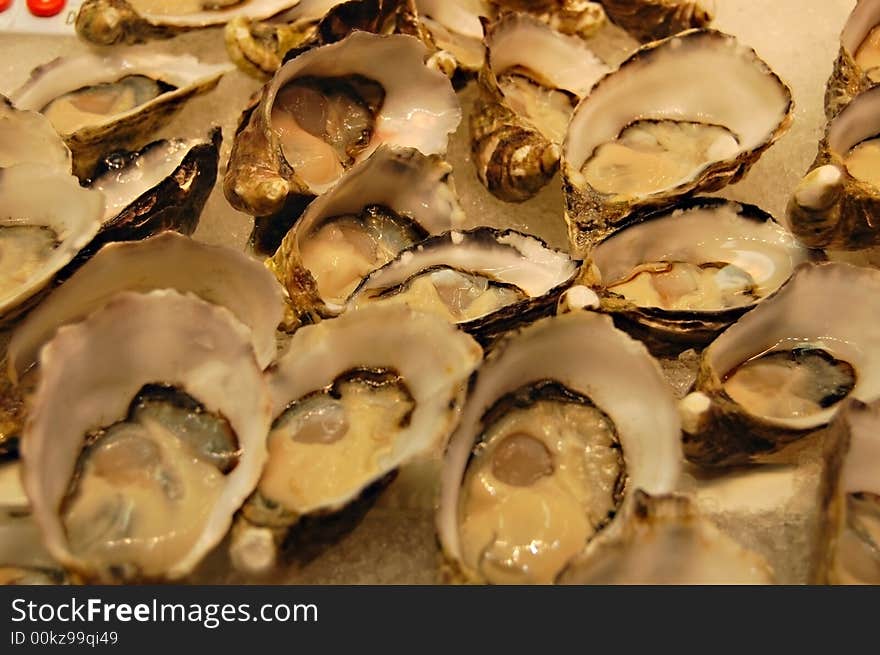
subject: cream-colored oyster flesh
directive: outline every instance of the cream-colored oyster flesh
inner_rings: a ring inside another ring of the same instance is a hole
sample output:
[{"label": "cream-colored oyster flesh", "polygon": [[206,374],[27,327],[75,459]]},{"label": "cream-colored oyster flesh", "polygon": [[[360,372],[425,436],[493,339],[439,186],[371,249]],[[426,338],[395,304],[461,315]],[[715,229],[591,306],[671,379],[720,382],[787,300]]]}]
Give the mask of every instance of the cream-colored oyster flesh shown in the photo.
[{"label": "cream-colored oyster flesh", "polygon": [[173,291],[155,291],[148,294],[122,293],[81,323],[61,329],[41,353],[40,376],[22,446],[24,486],[48,550],[55,559],[89,579],[107,581],[181,578],[190,572],[224,536],[237,509],[254,488],[266,459],[265,438],[272,418],[269,390],[255,359],[249,331],[227,310]]},{"label": "cream-colored oyster flesh", "polygon": [[579,554],[589,540],[616,521],[615,512],[635,488],[667,493],[676,485],[680,468],[679,424],[673,401],[655,363],[641,344],[614,328],[609,318],[589,311],[579,310],[538,321],[496,343],[471,385],[461,421],[445,454],[437,528],[443,551],[454,569],[452,575],[466,580],[501,583],[552,583],[571,558]]},{"label": "cream-colored oyster flesh", "polygon": [[26,163],[0,170],[0,205],[4,214],[0,219],[0,320],[8,320],[29,300],[48,286],[56,273],[71,261],[97,234],[105,201],[100,193],[83,189],[69,172],[55,170],[42,164]]},{"label": "cream-colored oyster flesh", "polygon": [[282,319],[284,310],[283,292],[269,271],[259,263],[236,251],[225,247],[203,244],[173,232],[166,232],[139,242],[107,244],[32,312],[16,327],[7,350],[8,375],[18,381],[37,360],[40,349],[60,327],[80,321],[109,302],[122,291],[145,292],[160,289],[175,289],[182,293],[194,293],[207,301],[227,308],[250,328],[258,361],[263,369],[270,364],[276,353],[275,331]]},{"label": "cream-colored oyster flesh", "polygon": [[563,148],[563,172],[566,180],[567,218],[575,251],[584,251],[592,240],[603,237],[640,210],[667,207],[685,195],[697,191],[714,191],[740,179],[761,154],[785,132],[791,122],[793,105],[790,90],[755,52],[729,35],[710,30],[692,30],[643,47],[613,72],[600,81],[574,111]]}]

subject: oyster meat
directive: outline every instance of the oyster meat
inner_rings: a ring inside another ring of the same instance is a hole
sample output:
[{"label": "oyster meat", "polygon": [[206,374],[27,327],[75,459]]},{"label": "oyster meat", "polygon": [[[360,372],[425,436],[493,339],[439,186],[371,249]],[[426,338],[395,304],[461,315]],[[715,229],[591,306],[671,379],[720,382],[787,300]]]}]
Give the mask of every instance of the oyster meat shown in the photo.
[{"label": "oyster meat", "polygon": [[875,0],[857,0],[855,7],[846,22],[840,36],[840,48],[833,72],[827,84],[825,98],[825,108],[828,119],[832,119],[857,96],[880,82],[880,3]]},{"label": "oyster meat", "polygon": [[740,44],[733,36],[710,30],[692,30],[641,48],[614,72],[601,79],[573,113],[563,150],[563,169],[567,219],[574,251],[584,253],[593,242],[611,233],[630,216],[649,209],[668,207],[685,195],[701,191],[715,191],[742,178],[754,162],[786,131],[792,120],[793,101],[789,89],[750,48]]},{"label": "oyster meat", "polygon": [[330,189],[350,167],[365,160],[382,144],[415,148],[427,155],[445,153],[448,137],[460,123],[461,111],[450,81],[443,75],[426,67],[427,48],[416,39],[405,35],[383,36],[357,31],[341,41],[307,51],[288,61],[264,88],[257,105],[246,111],[235,141],[224,182],[226,197],[234,207],[255,216],[278,215],[291,200],[311,198]]},{"label": "oyster meat", "polygon": [[255,360],[249,331],[227,310],[173,291],[157,291],[144,295],[125,292],[78,325],[63,328],[41,352],[40,378],[22,444],[23,483],[48,550],[57,561],[89,580],[108,582],[173,579],[187,575],[225,535],[234,514],[256,485],[266,459],[265,438],[272,420],[269,389]]},{"label": "oyster meat", "polygon": [[[482,359],[482,350],[474,340],[440,318],[398,306],[374,306],[298,330],[270,375],[275,419],[268,441],[269,457],[256,493],[242,512],[245,522],[234,536],[231,556],[239,568],[252,571],[268,568],[275,559],[274,544],[305,515],[336,513],[357,499],[370,486],[376,484],[410,460],[438,454],[458,417],[459,403],[466,381]],[[277,538],[264,539],[268,531]]]},{"label": "oyster meat", "polygon": [[75,23],[77,34],[87,41],[103,46],[138,43],[154,39],[169,38],[188,30],[222,25],[237,17],[243,17],[259,20],[269,18],[299,4],[301,0],[86,0],[80,7]]},{"label": "oyster meat", "polygon": [[550,249],[536,238],[510,230],[500,231],[485,227],[463,232],[455,231],[429,238],[402,252],[395,259],[365,278],[348,300],[349,311],[374,304],[403,304],[417,310],[437,314],[460,326],[485,344],[515,325],[529,322],[553,312],[560,294],[570,285],[579,270],[579,263],[564,253]]},{"label": "oyster meat", "polygon": [[777,291],[790,277],[798,265],[816,257],[766,213],[756,207],[719,199],[697,198],[681,204],[674,209],[642,216],[599,243],[590,251],[582,280],[602,295],[604,309],[620,317],[642,340],[682,344],[707,343],[744,313]]},{"label": "oyster meat", "polygon": [[28,81],[9,96],[16,108],[42,112],[62,136],[73,153],[75,174],[82,179],[90,178],[95,166],[102,156],[115,151],[138,148],[146,143],[146,138],[163,124],[191,98],[214,88],[222,75],[230,70],[230,66],[205,64],[190,55],[180,56],[154,53],[141,48],[131,48],[103,56],[93,53],[71,57],[60,57],[33,70]]},{"label": "oyster meat", "polygon": [[668,37],[688,29],[707,27],[713,19],[714,7],[714,0],[600,0],[609,18],[639,40],[645,42]]},{"label": "oyster meat", "polygon": [[880,88],[867,91],[856,97],[829,121],[816,158],[809,171],[797,186],[788,207],[788,219],[792,230],[802,242],[812,247],[835,249],[857,250],[880,245],[880,155],[880,117]]},{"label": "oyster meat", "polygon": [[[827,425],[848,396],[867,402],[880,397],[880,333],[871,328],[880,309],[880,272],[840,263],[802,264],[786,285],[724,332],[703,353],[695,392],[684,399],[681,405],[685,435],[685,454],[692,460],[703,465],[721,465],[765,461],[791,443]],[[784,453],[775,457],[784,460]]]},{"label": "oyster meat", "polygon": [[677,482],[681,461],[680,426],[673,399],[658,366],[643,347],[613,327],[610,318],[589,311],[578,310],[541,320],[500,341],[491,349],[470,388],[460,423],[445,454],[437,528],[452,579],[498,583],[551,583],[591,539],[616,521],[617,512],[636,489],[668,494]]},{"label": "oyster meat", "polygon": [[470,118],[472,154],[480,181],[495,195],[503,200],[517,202],[529,199],[548,183],[558,169],[561,144],[575,105],[609,69],[592,51],[582,39],[557,32],[530,14],[511,13],[506,15],[489,27],[485,39],[488,52],[486,63],[480,76],[480,97],[474,105]]}]

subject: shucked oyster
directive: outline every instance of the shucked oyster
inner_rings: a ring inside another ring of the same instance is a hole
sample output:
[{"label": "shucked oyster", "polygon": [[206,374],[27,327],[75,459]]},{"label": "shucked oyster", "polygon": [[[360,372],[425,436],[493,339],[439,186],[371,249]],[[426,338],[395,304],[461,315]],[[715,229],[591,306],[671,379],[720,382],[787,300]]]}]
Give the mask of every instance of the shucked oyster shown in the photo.
[{"label": "shucked oyster", "polygon": [[681,463],[680,427],[674,401],[657,364],[641,345],[613,327],[611,318],[588,311],[576,311],[542,320],[499,342],[489,353],[471,386],[459,425],[445,454],[437,528],[443,551],[453,567],[453,577],[497,583],[552,583],[566,564],[615,518],[619,508],[637,489],[663,495],[676,485]]},{"label": "shucked oyster", "polygon": [[441,318],[396,306],[374,306],[296,331],[286,352],[270,372],[275,421],[268,439],[269,458],[255,494],[243,509],[243,521],[234,534],[231,555],[238,568],[251,571],[266,570],[275,559],[275,542],[304,516],[337,512],[353,502],[369,487],[381,481],[399,467],[419,457],[438,454],[458,417],[459,403],[465,383],[483,356],[479,344]]},{"label": "shucked oyster", "polygon": [[700,464],[721,465],[764,460],[789,444],[828,424],[847,396],[868,402],[880,397],[880,331],[873,329],[880,311],[880,272],[839,263],[803,264],[787,284],[728,329],[704,351],[695,391],[682,401],[686,456]]},{"label": "shucked oyster", "polygon": [[264,88],[258,104],[245,112],[233,148],[224,183],[226,197],[234,207],[257,217],[279,214],[289,201],[307,199],[330,189],[353,165],[363,161],[382,144],[413,147],[426,154],[444,153],[449,134],[457,128],[461,115],[457,99],[448,78],[425,67],[426,49],[416,38],[403,35],[382,36],[357,31],[341,41],[307,51],[287,62]]},{"label": "shucked oyster", "polygon": [[22,443],[23,483],[49,551],[57,561],[91,579],[107,582],[183,577],[224,537],[236,510],[254,489],[266,460],[265,440],[272,416],[269,390],[255,359],[249,331],[225,309],[170,291],[158,291],[145,295],[123,293],[79,325],[64,327],[41,352],[41,375]]},{"label": "shucked oyster", "polygon": [[857,250],[880,244],[880,87],[865,92],[854,99],[829,121],[816,158],[809,171],[796,188],[788,207],[788,219],[792,230],[802,242],[812,247]]},{"label": "shucked oyster", "polygon": [[610,19],[623,28],[636,38],[644,42],[668,37],[691,28],[702,28],[708,26],[713,19],[714,0],[600,0]]},{"label": "shucked oyster", "polygon": [[786,131],[792,119],[792,101],[789,89],[752,50],[738,43],[734,37],[710,30],[693,30],[641,48],[615,72],[600,80],[573,114],[563,149],[563,172],[567,206],[566,215],[575,252],[583,253],[595,242],[616,229],[627,217],[645,210],[670,206],[687,193],[717,190],[740,179],[765,150]]},{"label": "shucked oyster", "polygon": [[131,49],[108,55],[89,54],[66,58],[59,58],[35,69],[26,83],[11,94],[10,98],[17,108],[38,111],[45,115],[73,152],[75,174],[84,179],[90,175],[99,159],[107,153],[143,146],[149,134],[155,131],[193,96],[213,89],[230,66],[205,64],[190,56],[175,56],[153,53],[143,49]]},{"label": "shucked oyster", "polygon": [[245,17],[259,20],[268,18],[299,4],[300,0],[86,0],[81,6],[76,18],[76,31],[81,38],[99,45],[114,45],[122,43],[138,43],[153,39],[168,38],[193,29],[222,25],[235,17]]},{"label": "shucked oyster", "polygon": [[720,199],[697,198],[677,206],[674,210],[645,215],[600,242],[590,252],[581,280],[601,294],[603,309],[614,313],[643,340],[650,343],[693,344],[707,343],[744,313],[777,291],[790,277],[798,265],[815,256],[760,208]]},{"label": "shucked oyster", "polygon": [[428,157],[413,149],[382,147],[363,163],[358,164],[332,189],[315,200],[285,237],[269,264],[287,290],[300,322],[311,322],[317,317],[333,316],[342,312],[348,299],[366,276],[396,258],[399,253],[428,237],[456,228],[465,218],[449,180],[451,166],[435,156]]},{"label": "shucked oyster", "polygon": [[429,238],[402,252],[393,261],[366,277],[348,300],[348,308],[355,309],[374,304],[402,304],[417,310],[438,314],[463,328],[485,344],[512,327],[530,322],[553,312],[560,294],[570,285],[579,270],[579,263],[564,253],[550,249],[538,239],[511,230],[500,231],[484,227],[464,232],[455,231]]},{"label": "shucked oyster", "polygon": [[769,564],[758,555],[745,549],[700,515],[688,497],[669,495],[655,498],[636,490],[634,501],[616,523],[587,546],[584,553],[579,555],[563,572],[557,581],[562,584],[600,585],[621,584],[658,585],[688,585],[773,584],[773,577]]},{"label": "shucked oyster", "polygon": [[471,148],[479,179],[495,196],[508,201],[524,201],[536,194],[558,171],[560,150],[574,106],[609,69],[580,38],[566,35],[554,30],[529,14],[507,14],[488,29],[485,39],[488,52],[486,63],[480,75],[480,97],[474,105],[470,118]]},{"label": "shucked oyster", "polygon": [[72,169],[72,163],[70,151],[54,129],[48,119],[37,112],[16,109],[5,96],[0,95],[0,168],[6,168],[15,164],[28,163],[39,164],[68,174]]},{"label": "shucked oyster", "polygon": [[835,116],[858,95],[880,82],[880,3],[875,0],[857,0],[856,6],[848,18],[840,37],[840,48],[833,72],[826,88],[825,103],[826,115],[830,119]]}]

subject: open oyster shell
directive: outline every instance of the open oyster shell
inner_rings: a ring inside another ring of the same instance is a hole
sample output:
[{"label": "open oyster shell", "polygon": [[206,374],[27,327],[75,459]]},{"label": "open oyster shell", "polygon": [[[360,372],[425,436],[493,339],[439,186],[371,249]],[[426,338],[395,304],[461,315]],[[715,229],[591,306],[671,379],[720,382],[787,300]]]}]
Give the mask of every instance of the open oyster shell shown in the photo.
[{"label": "open oyster shell", "polygon": [[475,73],[482,69],[485,57],[485,47],[483,41],[483,28],[480,18],[492,18],[495,13],[489,0],[416,0],[415,4],[418,11],[418,19],[428,32],[433,43],[440,50],[433,58],[438,61],[445,56],[449,58],[445,72],[451,77],[457,71],[464,73]]},{"label": "open oyster shell", "polygon": [[491,192],[502,200],[520,202],[531,198],[551,180],[559,166],[560,149],[574,106],[609,69],[580,38],[559,33],[529,14],[513,13],[504,16],[487,29],[485,40],[488,55],[480,77],[480,96],[473,106],[470,118],[471,148],[479,179]]},{"label": "open oyster shell", "polygon": [[37,112],[16,109],[5,96],[0,95],[0,168],[5,168],[17,164],[26,163],[39,164],[51,169],[69,173],[72,169],[72,159],[70,151],[56,132],[47,118]]},{"label": "open oyster shell", "polygon": [[[227,310],[173,291],[155,291],[146,295],[123,293],[82,323],[63,328],[41,352],[41,376],[22,443],[23,483],[47,547],[55,559],[89,579],[104,581],[176,579],[188,574],[224,536],[236,511],[256,485],[266,459],[265,439],[272,418],[269,390],[254,357],[249,331]],[[155,398],[150,414],[135,404],[145,388],[159,383],[193,398],[201,408],[180,410]]]},{"label": "open oyster shell", "polygon": [[82,188],[75,177],[66,171],[55,170],[43,164],[27,163],[0,169],[0,205],[3,209],[0,221],[0,324],[7,323],[18,315],[36,295],[45,290],[56,274],[74,258],[97,235],[104,209],[104,199],[100,193]]},{"label": "open oyster shell", "polygon": [[439,314],[467,331],[485,345],[514,326],[528,323],[553,312],[560,295],[573,281],[579,270],[579,263],[564,253],[551,249],[538,239],[512,230],[502,231],[484,227],[462,232],[455,231],[429,238],[402,252],[393,260],[364,279],[346,303],[350,311],[374,304],[402,304],[416,310]]},{"label": "open oyster shell", "polygon": [[600,80],[574,111],[563,148],[562,165],[570,237],[576,253],[586,253],[590,244],[610,234],[631,215],[647,210],[668,207],[685,195],[702,191],[715,191],[742,178],[756,160],[785,132],[792,120],[793,105],[790,90],[751,49],[740,44],[733,36],[710,30],[692,30],[641,48],[616,70]]},{"label": "open oyster shell", "polygon": [[615,513],[638,488],[657,495],[673,491],[681,466],[680,424],[671,393],[656,363],[641,344],[614,328],[609,317],[580,309],[541,320],[497,342],[470,386],[460,423],[445,453],[437,531],[453,579],[510,583],[550,583],[594,535],[616,522]]},{"label": "open oyster shell", "polygon": [[33,70],[28,81],[9,96],[17,108],[38,111],[47,116],[73,153],[75,174],[83,180],[89,176],[102,156],[112,152],[137,148],[193,96],[213,89],[230,66],[205,64],[191,56],[177,56],[155,53],[138,47],[104,55],[93,53],[71,57],[60,57]]},{"label": "open oyster shell", "polygon": [[234,532],[231,555],[237,567],[250,571],[266,570],[275,560],[275,545],[305,515],[323,515],[338,512],[353,502],[367,489],[412,460],[438,454],[456,423],[466,381],[482,359],[482,350],[476,342],[441,318],[399,306],[373,306],[295,332],[286,352],[270,371],[275,423],[268,439],[269,459],[255,495],[242,510],[243,524]]},{"label": "open oyster shell", "polygon": [[401,252],[429,236],[443,233],[460,226],[465,218],[450,180],[451,166],[436,156],[426,156],[412,148],[392,148],[383,146],[368,159],[352,168],[335,187],[315,200],[284,238],[269,264],[289,294],[294,311],[300,322],[313,322],[316,318],[334,316],[344,311],[347,299],[366,276],[392,260]]},{"label": "open oyster shell", "polygon": [[774,578],[771,569],[763,558],[741,546],[700,515],[691,500],[684,496],[672,495],[653,497],[636,490],[633,502],[613,525],[588,545],[583,553],[570,563],[557,580],[561,584],[596,585],[728,585],[733,584],[760,585],[773,584]]},{"label": "open oyster shell", "polygon": [[501,13],[514,12],[528,12],[555,30],[571,35],[587,38],[596,34],[606,22],[606,15],[601,4],[585,0],[491,0]]},{"label": "open oyster shell", "polygon": [[801,241],[812,247],[821,248],[855,250],[880,245],[880,123],[880,87],[858,95],[828,122],[815,159],[809,171],[797,186],[788,206],[788,220],[791,228]]},{"label": "open oyster shell", "polygon": [[403,35],[384,36],[356,31],[343,40],[304,52],[287,62],[264,88],[257,104],[245,111],[234,144],[224,183],[225,196],[234,207],[259,218],[280,213],[288,203],[301,203],[331,188],[354,165],[363,161],[382,144],[416,148],[426,154],[445,153],[449,134],[455,130],[461,118],[459,104],[448,78],[426,67],[427,48],[414,37]]},{"label": "open oyster shell", "polygon": [[857,0],[856,5],[846,22],[840,36],[840,48],[833,72],[827,84],[825,98],[826,116],[830,119],[835,116],[858,95],[876,85],[880,80],[880,4],[875,0]]},{"label": "open oyster shell", "polygon": [[755,206],[715,198],[696,198],[680,204],[674,208],[640,216],[631,223],[595,245],[590,251],[580,281],[597,291],[602,299],[602,308],[616,316],[629,331],[656,350],[708,343],[743,314],[774,293],[791,277],[797,266],[820,256],[804,247],[768,214]]},{"label": "open oyster shell", "polygon": [[599,0],[609,18],[636,38],[643,42],[665,38],[689,29],[707,27],[713,19],[714,7],[714,0]]},{"label": "open oyster shell", "polygon": [[298,5],[301,0],[176,0],[172,2],[167,0],[86,0],[81,6],[76,18],[76,31],[81,38],[98,45],[108,46],[124,43],[133,44],[155,39],[169,38],[189,30],[222,25],[236,17],[244,17],[258,20],[265,19]]},{"label": "open oyster shell", "polygon": [[[788,283],[725,331],[703,353],[695,391],[681,402],[686,456],[696,463],[712,466],[766,461],[785,446],[829,424],[847,396],[868,402],[880,397],[880,332],[871,329],[880,313],[880,272],[839,263],[802,264]],[[784,452],[774,458],[784,460]]]}]

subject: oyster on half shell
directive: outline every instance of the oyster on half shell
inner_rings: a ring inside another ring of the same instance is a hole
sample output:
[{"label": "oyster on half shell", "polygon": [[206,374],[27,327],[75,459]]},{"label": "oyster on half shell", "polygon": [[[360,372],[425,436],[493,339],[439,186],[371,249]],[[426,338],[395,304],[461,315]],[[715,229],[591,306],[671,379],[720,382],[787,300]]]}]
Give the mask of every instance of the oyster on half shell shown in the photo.
[{"label": "oyster on half shell", "polygon": [[479,71],[483,66],[485,55],[481,18],[490,18],[494,16],[492,5],[488,0],[416,0],[415,4],[418,11],[418,19],[428,32],[433,43],[440,51],[432,57],[438,62],[445,57],[449,59],[445,72],[451,77],[457,71],[472,73]]},{"label": "oyster on half shell", "polygon": [[187,575],[226,534],[235,512],[256,486],[266,458],[265,439],[272,419],[269,389],[255,358],[249,331],[227,310],[173,291],[157,291],[147,294],[123,293],[78,325],[64,327],[40,353],[40,377],[22,443],[23,483],[47,548],[56,560],[89,580],[108,582],[173,579]]},{"label": "oyster on half shell", "polygon": [[574,111],[563,148],[563,173],[567,220],[574,252],[584,254],[592,243],[610,234],[635,213],[671,206],[683,196],[697,192],[715,191],[742,178],[754,162],[786,131],[792,120],[793,101],[789,89],[750,48],[740,44],[733,36],[710,30],[694,30],[642,47],[616,70],[600,80]]},{"label": "oyster on half shell", "polygon": [[490,0],[502,14],[510,12],[528,12],[552,28],[563,33],[584,38],[588,38],[596,34],[606,23],[606,15],[601,3],[585,0]]},{"label": "oyster on half shell", "polygon": [[108,46],[124,43],[133,44],[155,39],[169,38],[189,30],[222,25],[237,17],[245,17],[257,20],[265,19],[299,5],[301,0],[86,0],[80,7],[75,23],[77,33],[81,38],[98,45]]},{"label": "oyster on half shell", "polygon": [[131,48],[105,55],[92,53],[71,57],[60,57],[33,70],[28,81],[8,96],[16,107],[41,112],[47,117],[73,153],[75,174],[82,179],[89,177],[102,156],[115,151],[135,149],[145,144],[148,136],[163,124],[191,98],[214,88],[222,75],[230,70],[230,65],[211,65],[203,63],[191,56],[175,56],[150,52],[143,48]]},{"label": "oyster on half shell", "polygon": [[880,312],[880,271],[838,263],[802,264],[786,285],[726,330],[703,353],[695,391],[680,402],[683,419],[685,455],[696,463],[712,466],[785,459],[784,447],[828,425],[845,399],[850,397],[867,402],[880,398],[880,331],[872,329]]},{"label": "oyster on half shell", "polygon": [[559,33],[529,14],[510,13],[489,26],[486,33],[487,60],[480,75],[480,94],[472,109],[470,117],[471,149],[478,176],[487,189],[502,200],[520,202],[531,198],[554,176],[559,166],[560,149],[575,105],[609,69],[580,38]]},{"label": "oyster on half shell", "polygon": [[382,144],[416,148],[427,155],[445,153],[449,134],[456,129],[462,114],[451,83],[442,73],[426,68],[427,48],[414,37],[403,35],[378,35],[357,31],[339,42],[309,50],[289,60],[265,86],[257,104],[246,110],[234,143],[224,183],[225,196],[234,207],[259,218],[279,214],[290,202],[307,200],[330,189],[354,165],[365,160]]},{"label": "oyster on half shell", "polygon": [[40,164],[47,168],[69,173],[72,169],[72,157],[69,149],[45,116],[34,111],[16,109],[8,98],[0,94],[0,168],[5,168],[17,164],[25,163]]},{"label": "oyster on half shell", "polygon": [[714,0],[599,0],[612,21],[643,42],[665,38],[689,29],[707,27],[713,19],[714,7]]},{"label": "oyster on half shell", "polygon": [[829,120],[835,116],[859,94],[875,86],[880,80],[880,3],[876,0],[857,0],[856,5],[846,22],[840,36],[840,48],[833,72],[827,84],[825,98],[825,111]]},{"label": "oyster on half shell", "polygon": [[590,311],[580,310],[543,319],[499,341],[488,354],[471,385],[458,428],[451,439],[444,458],[437,529],[451,579],[474,582],[551,584],[560,572],[597,535],[615,524],[620,507],[627,505],[636,489],[658,494],[671,492],[678,479],[681,463],[680,424],[671,392],[656,363],[641,344],[614,328],[610,318]]},{"label": "oyster on half shell", "polygon": [[439,454],[458,418],[460,401],[468,378],[482,359],[482,351],[477,342],[441,318],[399,306],[373,306],[298,330],[270,374],[274,422],[268,440],[269,456],[256,492],[242,511],[242,520],[232,535],[231,557],[238,568],[253,572],[266,570],[276,561],[276,544],[305,516],[321,516],[339,512],[359,498],[369,488],[386,481],[399,467],[416,459]]}]

